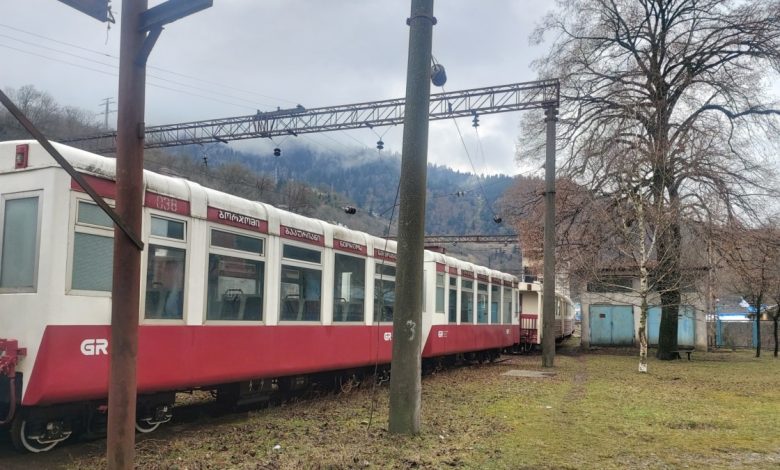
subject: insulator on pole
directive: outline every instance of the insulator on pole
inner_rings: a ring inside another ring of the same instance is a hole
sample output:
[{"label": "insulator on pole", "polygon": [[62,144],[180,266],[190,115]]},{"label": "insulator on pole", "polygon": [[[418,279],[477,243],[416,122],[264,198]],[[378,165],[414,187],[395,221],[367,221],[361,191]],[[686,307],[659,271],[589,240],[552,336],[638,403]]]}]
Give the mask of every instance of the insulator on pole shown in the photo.
[{"label": "insulator on pole", "polygon": [[346,214],[348,214],[352,215],[356,213],[356,208],[352,206],[346,206],[342,208]]},{"label": "insulator on pole", "polygon": [[377,142],[377,146],[376,144],[378,150],[382,150],[384,147],[384,143],[381,139]]},{"label": "insulator on pole", "polygon": [[503,223],[502,222],[503,219],[500,216],[496,215],[493,217],[493,221],[497,224]]},{"label": "insulator on pole", "polygon": [[434,85],[438,87],[442,86],[446,83],[447,79],[446,72],[444,66],[440,64],[433,64],[431,71],[431,80]]},{"label": "insulator on pole", "polygon": [[274,148],[273,151],[273,155],[277,157],[279,157],[281,154],[281,149],[279,148]]}]

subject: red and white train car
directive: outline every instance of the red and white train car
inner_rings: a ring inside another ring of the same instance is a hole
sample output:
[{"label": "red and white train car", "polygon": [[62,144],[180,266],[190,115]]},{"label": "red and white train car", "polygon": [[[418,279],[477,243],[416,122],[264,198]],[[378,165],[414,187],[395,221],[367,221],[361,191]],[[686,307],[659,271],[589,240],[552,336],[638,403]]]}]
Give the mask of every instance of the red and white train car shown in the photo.
[{"label": "red and white train car", "polygon": [[[170,418],[176,390],[211,389],[224,399],[252,401],[279,390],[296,390],[324,376],[337,378],[390,361],[395,279],[396,243],[202,187],[195,182],[148,172],[144,174],[143,242],[138,359],[138,431],[149,432]],[[0,339],[0,419],[9,425],[15,446],[34,452],[46,451],[71,435],[104,431],[109,365],[113,230],[112,222],[41,146],[33,141],[0,142]],[[520,342],[517,281],[513,276],[427,251],[424,264],[423,359],[464,356],[488,360]],[[56,144],[62,154],[111,205],[115,194],[115,160]]]},{"label": "red and white train car", "polygon": [[[543,326],[543,284],[536,282],[519,282],[520,322],[520,345],[523,350],[531,350],[541,346]],[[557,343],[571,336],[575,329],[575,311],[573,302],[566,296],[556,292],[555,305],[554,335]]]}]

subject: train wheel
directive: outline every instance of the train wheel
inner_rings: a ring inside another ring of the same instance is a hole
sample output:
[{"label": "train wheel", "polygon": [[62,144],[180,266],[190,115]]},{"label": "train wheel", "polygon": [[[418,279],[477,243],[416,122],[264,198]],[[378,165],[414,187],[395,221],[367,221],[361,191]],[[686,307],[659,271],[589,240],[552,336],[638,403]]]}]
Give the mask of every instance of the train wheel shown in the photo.
[{"label": "train wheel", "polygon": [[149,420],[137,420],[135,426],[136,430],[140,433],[147,434],[145,433],[150,433],[156,430],[160,426],[161,422],[154,423],[150,423]]},{"label": "train wheel", "polygon": [[146,400],[141,401],[137,410],[135,427],[137,432],[144,434],[153,432],[163,423],[170,421],[172,417],[173,402],[175,401],[175,396],[172,396],[170,402],[157,402]]},{"label": "train wheel", "polygon": [[62,421],[32,421],[18,416],[13,422],[10,432],[12,443],[18,451],[36,453],[46,452],[52,449],[60,442],[66,439],[71,435],[71,431],[67,429]]},{"label": "train wheel", "polygon": [[135,425],[136,431],[143,434],[150,433],[156,430],[162,423],[158,422],[152,423],[150,419],[137,419]]}]

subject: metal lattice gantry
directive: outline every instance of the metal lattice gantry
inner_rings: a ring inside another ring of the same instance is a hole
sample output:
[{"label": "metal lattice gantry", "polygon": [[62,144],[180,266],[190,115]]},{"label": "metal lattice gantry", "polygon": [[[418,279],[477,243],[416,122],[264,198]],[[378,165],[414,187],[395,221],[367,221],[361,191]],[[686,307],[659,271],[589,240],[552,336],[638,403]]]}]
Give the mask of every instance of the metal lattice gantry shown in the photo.
[{"label": "metal lattice gantry", "polygon": [[[456,243],[494,243],[515,244],[519,243],[519,235],[515,234],[507,234],[505,235],[425,235],[424,239],[425,245],[438,245]],[[385,237],[391,240],[395,240],[397,237]]]},{"label": "metal lattice gantry", "polygon": [[[318,108],[307,109],[300,105],[294,108],[234,117],[149,127],[145,129],[145,148],[155,148],[193,144],[201,144],[246,139],[272,137],[403,124],[405,98],[394,99]],[[430,119],[435,120],[534,109],[557,107],[559,102],[559,81],[555,79],[519,83],[432,94],[430,98]],[[113,153],[116,147],[116,131],[93,136],[60,140],[64,143],[98,153]]]}]

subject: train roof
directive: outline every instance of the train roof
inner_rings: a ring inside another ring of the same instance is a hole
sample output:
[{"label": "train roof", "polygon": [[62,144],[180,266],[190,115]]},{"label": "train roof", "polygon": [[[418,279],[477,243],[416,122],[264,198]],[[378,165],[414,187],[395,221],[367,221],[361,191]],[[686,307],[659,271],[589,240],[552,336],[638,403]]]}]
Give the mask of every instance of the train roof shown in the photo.
[{"label": "train roof", "polygon": [[[269,234],[278,236],[284,226],[322,235],[327,246],[332,246],[334,239],[364,246],[368,255],[377,256],[375,250],[397,254],[397,242],[378,237],[342,226],[293,213],[262,202],[249,200],[206,187],[184,178],[165,175],[144,169],[143,178],[146,191],[189,201],[191,208],[191,217],[206,218],[207,207],[216,207],[243,215],[267,221]],[[55,167],[59,168],[58,164],[38,142],[33,140],[0,141],[0,175],[9,173]],[[115,182],[116,172],[115,159],[95,154],[59,143],[51,143],[71,165],[81,173]],[[447,255],[426,250],[424,259],[492,278],[513,281],[517,280],[514,276],[461,260]],[[17,145],[28,145],[28,165],[22,169],[16,169],[14,164]]]}]

